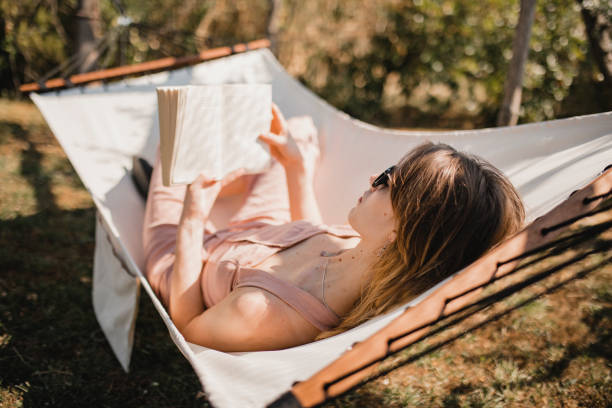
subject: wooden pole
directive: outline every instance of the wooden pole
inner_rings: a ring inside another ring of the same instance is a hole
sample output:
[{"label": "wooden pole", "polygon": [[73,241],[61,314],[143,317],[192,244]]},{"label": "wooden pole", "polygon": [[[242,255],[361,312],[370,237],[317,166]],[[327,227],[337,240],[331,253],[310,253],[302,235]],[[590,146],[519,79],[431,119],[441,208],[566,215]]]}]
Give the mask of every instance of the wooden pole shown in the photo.
[{"label": "wooden pole", "polygon": [[82,85],[90,82],[111,80],[132,75],[137,75],[146,73],[179,68],[184,66],[191,65],[208,60],[256,49],[269,47],[270,42],[266,38],[236,45],[205,50],[196,55],[177,58],[169,57],[147,62],[86,73],[72,75],[68,79],[60,78],[48,79],[44,84],[32,83],[22,85],[19,89],[22,92],[42,91],[62,88],[68,86]]},{"label": "wooden pole", "polygon": [[604,104],[603,108],[606,110],[612,109],[612,21],[607,17],[605,7],[602,3],[599,7],[596,3],[587,1],[586,3],[582,0],[576,0],[581,8],[581,13],[589,42],[591,53],[603,77],[603,92]]},{"label": "wooden pole", "polygon": [[267,30],[267,37],[270,42],[270,49],[276,57],[278,54],[278,36],[280,28],[280,17],[282,4],[282,0],[269,0],[269,12]]},{"label": "wooden pole", "polygon": [[521,0],[520,14],[513,43],[512,57],[506,79],[504,91],[504,98],[498,115],[497,122],[497,126],[510,126],[517,125],[521,101],[524,69],[529,49],[529,43],[535,11],[536,0]]}]

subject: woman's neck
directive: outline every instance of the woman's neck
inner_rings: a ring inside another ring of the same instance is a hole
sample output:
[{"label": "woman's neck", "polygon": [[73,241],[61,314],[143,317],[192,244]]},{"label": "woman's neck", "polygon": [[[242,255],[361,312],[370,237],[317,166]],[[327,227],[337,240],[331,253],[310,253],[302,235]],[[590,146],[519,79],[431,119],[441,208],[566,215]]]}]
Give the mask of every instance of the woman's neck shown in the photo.
[{"label": "woman's neck", "polygon": [[378,248],[373,245],[370,245],[362,239],[355,247],[334,254],[323,251],[322,255],[329,257],[327,265],[327,273],[330,280],[348,280],[360,283],[367,278],[370,267],[375,260],[377,255]]}]

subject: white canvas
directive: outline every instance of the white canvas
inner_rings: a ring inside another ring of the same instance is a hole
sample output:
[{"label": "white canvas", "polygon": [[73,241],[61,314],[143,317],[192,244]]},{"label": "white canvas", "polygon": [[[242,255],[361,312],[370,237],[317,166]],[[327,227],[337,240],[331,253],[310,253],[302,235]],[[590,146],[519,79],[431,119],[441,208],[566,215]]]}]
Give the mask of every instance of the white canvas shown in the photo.
[{"label": "white canvas", "polygon": [[[477,130],[440,132],[402,131],[379,128],[354,119],[330,106],[288,75],[268,50],[259,50],[211,61],[177,71],[160,73],[101,87],[32,96],[91,194],[119,255],[114,254],[108,246],[99,245],[109,258],[119,256],[126,268],[140,279],[142,288],[151,298],[177,346],[193,366],[210,401],[217,407],[263,407],[289,389],[293,382],[306,379],[337,357],[355,341],[362,340],[391,321],[401,310],[377,318],[355,329],[325,340],[285,350],[247,353],[225,353],[186,343],[155,296],[142,274],[143,258],[140,235],[144,206],[129,178],[128,171],[133,154],[140,153],[152,160],[158,136],[154,87],[193,84],[229,83],[271,83],[273,98],[287,117],[309,114],[319,130],[322,156],[315,182],[315,192],[326,223],[345,223],[348,210],[367,185],[369,175],[380,172],[416,145],[426,140],[446,142],[458,148],[483,156],[507,174],[524,198],[530,220],[543,214],[565,199],[574,190],[589,182],[612,160],[612,112],[513,127]],[[224,225],[240,197],[236,197],[213,208],[213,221],[219,228]],[[106,332],[110,344],[124,344],[131,323],[125,319],[115,319],[124,329]],[[96,274],[124,274],[116,265],[96,263]],[[113,303],[109,302],[106,310],[95,310],[107,320],[117,314],[126,315],[126,310],[113,310]],[[129,354],[124,347],[113,347],[119,359],[127,364]],[[109,287],[107,296],[121,298],[121,292]]]}]

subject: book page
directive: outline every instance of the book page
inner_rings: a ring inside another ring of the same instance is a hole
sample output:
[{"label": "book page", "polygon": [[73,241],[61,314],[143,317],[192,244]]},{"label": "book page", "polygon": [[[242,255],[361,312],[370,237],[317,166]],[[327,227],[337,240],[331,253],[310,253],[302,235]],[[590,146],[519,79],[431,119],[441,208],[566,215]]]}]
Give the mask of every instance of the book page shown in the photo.
[{"label": "book page", "polygon": [[184,101],[176,117],[182,117],[181,123],[177,125],[177,133],[174,143],[174,157],[171,175],[171,184],[187,184],[192,182],[201,172],[205,172],[212,177],[218,178],[222,177],[220,165],[221,152],[222,106],[222,95],[220,86],[189,86],[181,89]]},{"label": "book page", "polygon": [[271,116],[271,86],[267,84],[225,84],[181,87],[180,93],[184,96],[183,104],[178,105],[176,133],[174,144],[174,156],[171,175],[171,184],[182,184],[191,183],[201,172],[205,172],[211,176],[220,179],[234,170],[241,168],[253,173],[263,171],[270,163],[270,154],[266,144],[257,140],[259,134],[269,131]]},{"label": "book page", "polygon": [[221,171],[224,175],[242,167],[248,173],[255,173],[263,171],[270,163],[270,155],[268,145],[258,140],[259,134],[268,132],[272,116],[271,111],[272,98],[271,93],[271,86],[266,84],[242,84],[238,85],[227,85],[223,87],[223,130]]}]

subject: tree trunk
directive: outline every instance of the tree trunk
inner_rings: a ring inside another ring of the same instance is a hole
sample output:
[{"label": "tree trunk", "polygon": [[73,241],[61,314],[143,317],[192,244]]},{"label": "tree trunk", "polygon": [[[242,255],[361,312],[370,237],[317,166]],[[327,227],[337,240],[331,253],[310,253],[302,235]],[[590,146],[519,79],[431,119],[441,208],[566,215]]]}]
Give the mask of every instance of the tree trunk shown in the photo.
[{"label": "tree trunk", "polygon": [[280,26],[280,17],[282,4],[282,0],[269,0],[269,10],[267,30],[267,36],[270,41],[270,49],[274,55],[278,55],[278,37]]},{"label": "tree trunk", "polygon": [[520,14],[513,43],[512,57],[506,79],[504,91],[504,98],[498,115],[497,122],[497,126],[507,126],[516,125],[518,121],[522,92],[522,88],[524,69],[529,49],[529,42],[531,34],[531,29],[534,19],[536,0],[521,0]]},{"label": "tree trunk", "polygon": [[[13,61],[11,61],[11,55],[6,50],[4,46],[0,48],[0,90],[13,90],[18,88],[20,84],[19,78],[17,78],[13,69],[14,65]],[[7,32],[5,19],[3,15],[0,15],[0,35],[5,39]]]},{"label": "tree trunk", "polygon": [[612,13],[611,6],[606,10],[604,5],[599,6],[592,4],[584,4],[583,0],[577,0],[581,8],[582,17],[588,38],[591,51],[597,65],[604,78],[603,83],[605,87],[604,95],[612,99],[612,23],[609,17],[609,13]]},{"label": "tree trunk", "polygon": [[79,57],[79,63],[76,70],[80,73],[90,71],[96,68],[96,62],[99,57],[99,53],[96,49],[96,40],[99,34],[100,18],[100,10],[98,0],[79,0],[77,11],[75,15],[75,47]]}]

